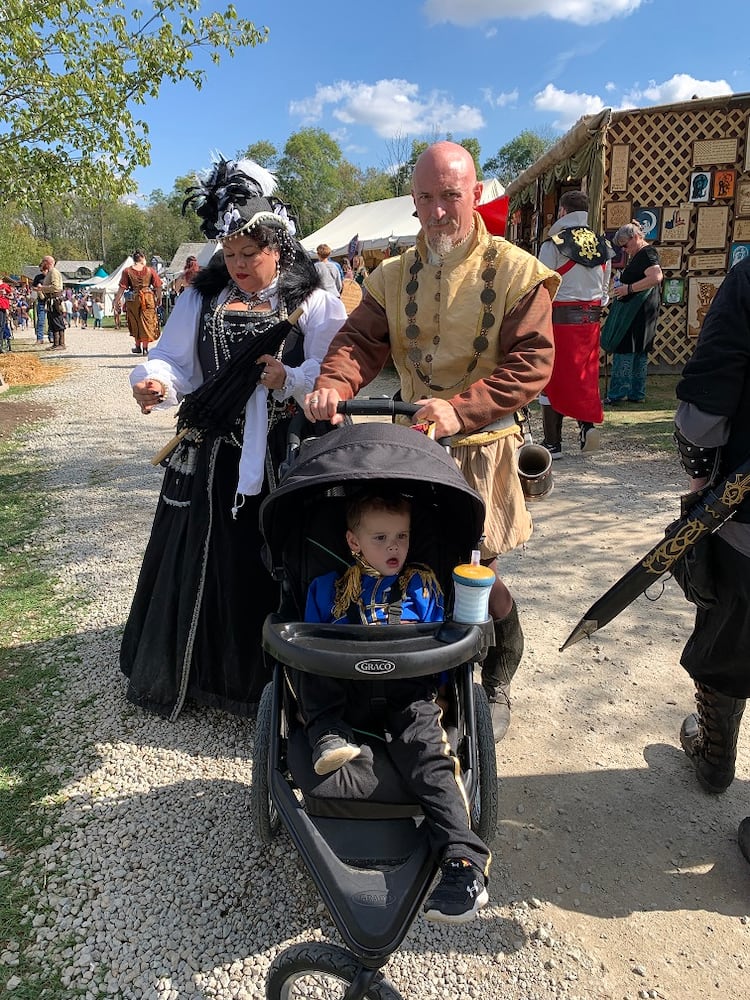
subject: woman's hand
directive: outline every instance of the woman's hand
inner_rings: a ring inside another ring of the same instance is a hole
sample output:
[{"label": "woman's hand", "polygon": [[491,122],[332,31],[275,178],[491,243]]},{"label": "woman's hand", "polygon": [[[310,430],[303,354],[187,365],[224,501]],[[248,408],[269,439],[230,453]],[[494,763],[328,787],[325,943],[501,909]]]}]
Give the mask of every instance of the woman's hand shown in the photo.
[{"label": "woman's hand", "polygon": [[628,296],[630,287],[632,287],[628,285],[621,285],[614,288],[611,296],[617,299],[621,299]]},{"label": "woman's hand", "polygon": [[269,354],[259,356],[258,363],[266,365],[260,376],[260,384],[266,387],[269,391],[281,389],[284,387],[286,380],[286,369],[280,360]]},{"label": "woman's hand", "polygon": [[156,405],[162,402],[166,394],[166,386],[161,382],[152,378],[148,378],[137,383],[133,387],[133,395],[140,408],[142,413],[149,414]]}]

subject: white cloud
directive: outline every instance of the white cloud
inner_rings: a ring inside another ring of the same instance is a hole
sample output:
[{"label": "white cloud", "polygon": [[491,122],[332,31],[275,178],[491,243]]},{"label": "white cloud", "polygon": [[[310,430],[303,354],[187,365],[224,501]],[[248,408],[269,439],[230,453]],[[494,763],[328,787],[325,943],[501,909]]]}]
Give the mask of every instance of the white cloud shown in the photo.
[{"label": "white cloud", "polygon": [[382,138],[388,139],[398,135],[422,135],[438,132],[458,132],[469,135],[485,125],[480,109],[467,105],[456,105],[445,94],[435,91],[422,95],[418,85],[405,80],[389,79],[370,84],[360,82],[340,81],[330,86],[319,86],[313,95],[303,100],[290,102],[290,113],[301,118],[306,125],[320,122],[329,106],[334,118],[348,126],[364,126],[372,129]]},{"label": "white cloud", "polygon": [[701,98],[725,95],[733,92],[729,84],[724,80],[709,81],[696,79],[685,73],[676,75],[660,84],[652,80],[644,89],[636,86],[624,94],[622,107],[637,107],[646,104],[670,104],[689,100],[694,96]]},{"label": "white cloud", "polygon": [[545,16],[562,21],[568,21],[581,25],[605,22],[620,16],[629,15],[639,8],[643,0],[566,0],[462,0],[458,3],[454,0],[426,0],[424,7],[425,15],[434,23],[448,22],[466,27],[489,21],[503,19],[527,19],[538,16]]},{"label": "white cloud", "polygon": [[[677,74],[661,84],[651,80],[646,87],[634,86],[618,101],[609,98],[605,101],[597,95],[563,91],[550,83],[533,97],[533,105],[536,111],[552,112],[558,115],[552,126],[557,129],[566,130],[573,126],[582,116],[596,113],[606,106],[620,110],[657,104],[672,104],[690,100],[693,96],[702,97],[719,96],[732,93],[732,89],[725,80],[702,81],[686,74]],[[604,90],[609,94],[618,89],[613,83],[605,83]]]},{"label": "white cloud", "polygon": [[561,130],[568,130],[581,116],[593,114],[601,110],[605,105],[600,97],[583,93],[567,92],[559,89],[552,84],[548,84],[545,88],[534,96],[533,101],[534,108],[539,111],[551,111],[557,114],[558,118],[552,123],[554,127]]},{"label": "white cloud", "polygon": [[483,92],[483,98],[489,105],[495,108],[499,108],[517,105],[519,97],[519,92],[516,87],[512,92],[502,92],[495,95],[491,89],[485,89]]}]

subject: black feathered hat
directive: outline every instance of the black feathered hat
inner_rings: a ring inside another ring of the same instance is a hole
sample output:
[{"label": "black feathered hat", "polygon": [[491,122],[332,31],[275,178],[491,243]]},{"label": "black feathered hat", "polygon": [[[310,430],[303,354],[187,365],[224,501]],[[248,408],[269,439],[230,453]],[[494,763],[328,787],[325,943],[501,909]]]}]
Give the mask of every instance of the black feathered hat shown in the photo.
[{"label": "black feathered hat", "polygon": [[274,176],[267,170],[249,159],[229,160],[220,157],[210,169],[197,177],[197,183],[188,189],[182,207],[183,215],[191,205],[201,220],[200,228],[208,239],[226,240],[258,224],[278,226],[293,235],[295,227],[285,205],[272,195],[277,186]]}]

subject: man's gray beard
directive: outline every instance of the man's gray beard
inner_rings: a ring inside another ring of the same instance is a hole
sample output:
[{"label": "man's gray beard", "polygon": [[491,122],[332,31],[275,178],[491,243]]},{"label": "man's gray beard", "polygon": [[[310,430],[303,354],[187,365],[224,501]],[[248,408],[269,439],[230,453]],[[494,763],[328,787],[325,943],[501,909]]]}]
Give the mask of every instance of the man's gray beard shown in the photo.
[{"label": "man's gray beard", "polygon": [[452,237],[446,233],[429,238],[427,241],[430,248],[437,256],[444,257],[450,252],[454,245],[454,241]]}]

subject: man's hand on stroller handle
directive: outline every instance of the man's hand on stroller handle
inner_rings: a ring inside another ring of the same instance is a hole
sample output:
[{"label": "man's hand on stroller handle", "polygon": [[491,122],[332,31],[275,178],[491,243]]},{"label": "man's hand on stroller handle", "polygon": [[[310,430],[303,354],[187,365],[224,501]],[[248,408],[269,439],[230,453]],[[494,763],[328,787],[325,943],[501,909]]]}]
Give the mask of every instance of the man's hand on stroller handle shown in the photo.
[{"label": "man's hand on stroller handle", "polygon": [[462,425],[455,410],[449,401],[437,398],[419,399],[415,403],[420,407],[412,418],[412,423],[429,421],[435,423],[435,438],[438,440],[451,437],[461,431]]},{"label": "man's hand on stroller handle", "polygon": [[[363,412],[384,414],[401,412],[410,415],[412,423],[432,421],[435,425],[435,437],[439,440],[450,437],[461,430],[462,425],[451,403],[440,399],[421,399],[412,404],[396,403],[387,397],[381,399],[363,400],[362,404],[369,408]],[[332,388],[319,388],[314,390],[305,397],[304,410],[307,417],[310,421],[326,420],[335,425],[340,424],[344,418],[338,410],[342,401],[338,391]],[[357,406],[359,399],[347,405]]]}]

